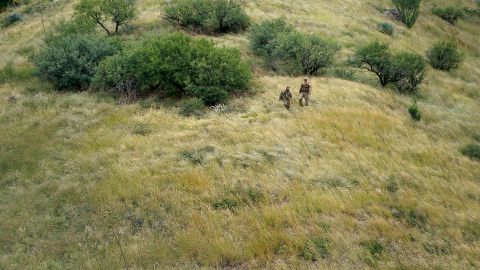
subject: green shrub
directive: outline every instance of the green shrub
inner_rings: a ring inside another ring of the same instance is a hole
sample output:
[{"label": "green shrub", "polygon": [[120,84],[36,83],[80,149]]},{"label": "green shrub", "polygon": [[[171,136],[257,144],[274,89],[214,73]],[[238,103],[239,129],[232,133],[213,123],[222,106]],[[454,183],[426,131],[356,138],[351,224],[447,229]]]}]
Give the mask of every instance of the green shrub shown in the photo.
[{"label": "green shrub", "polygon": [[314,262],[323,259],[327,258],[330,254],[329,247],[329,240],[323,237],[319,237],[321,238],[316,238],[307,240],[300,254],[301,257],[306,260]]},{"label": "green shrub", "polygon": [[463,16],[463,12],[461,9],[451,6],[450,7],[442,8],[433,8],[432,11],[433,14],[436,15],[442,19],[453,25],[455,24],[457,20]]},{"label": "green shrub", "polygon": [[473,242],[480,241],[480,219],[476,219],[468,220],[464,225],[462,229],[464,239],[469,242]]},{"label": "green shrub", "polygon": [[470,159],[480,161],[480,144],[471,144],[467,145],[460,150],[462,154],[470,158]]},{"label": "green shrub", "polygon": [[408,109],[408,111],[411,117],[414,121],[420,121],[422,116],[422,115],[418,107],[416,100],[415,99]]},{"label": "green shrub", "polygon": [[416,21],[418,17],[419,13],[421,0],[393,0],[393,2],[399,12],[401,21],[409,28],[412,28]]},{"label": "green shrub", "polygon": [[[136,16],[135,10],[136,0],[81,0],[75,7],[75,11],[76,17],[96,24],[99,26],[110,36],[118,34],[119,29],[133,20]],[[113,27],[109,28],[109,24],[113,25]]]},{"label": "green shrub", "polygon": [[133,128],[132,133],[135,135],[146,136],[152,133],[153,131],[149,125],[145,123],[138,123],[133,126]]},{"label": "green shrub", "polygon": [[252,49],[255,53],[263,56],[267,61],[272,68],[273,66],[273,56],[276,46],[277,38],[281,35],[286,33],[290,33],[294,31],[293,27],[286,22],[284,18],[279,18],[272,20],[266,20],[259,24],[254,25],[251,30],[250,41],[250,45]]},{"label": "green shrub", "polygon": [[378,26],[379,32],[380,32],[387,35],[392,36],[393,36],[394,32],[394,26],[392,24],[384,22],[385,23],[380,23]]},{"label": "green shrub", "polygon": [[167,19],[181,26],[190,28],[195,31],[212,33],[217,32],[223,33],[232,32],[238,32],[244,30],[250,26],[250,19],[240,4],[234,0],[181,0],[166,7],[165,12]]},{"label": "green shrub", "polygon": [[17,13],[12,13],[8,15],[3,19],[2,25],[5,27],[7,27],[15,23],[23,20],[23,16],[21,14]]},{"label": "green shrub", "polygon": [[390,82],[391,76],[391,65],[392,67],[391,59],[392,57],[389,51],[389,45],[386,43],[382,43],[378,41],[374,41],[361,47],[356,50],[355,55],[353,60],[353,64],[358,67],[365,69],[376,74],[379,79],[380,84],[384,87]]},{"label": "green shrub", "polygon": [[457,44],[451,40],[446,42],[439,42],[435,43],[433,47],[427,52],[427,57],[431,66],[435,68],[440,70],[449,71],[457,68],[463,60],[463,56],[457,49]]},{"label": "green shrub", "polygon": [[273,54],[274,58],[279,60],[280,66],[282,66],[291,74],[297,75],[301,74],[308,75],[313,75],[326,68],[330,67],[334,62],[336,54],[340,48],[338,46],[334,41],[323,38],[316,34],[306,34],[296,31],[292,31],[292,32],[280,35],[275,42],[276,44]]},{"label": "green shrub", "polygon": [[45,38],[45,44],[41,48],[37,55],[33,56],[33,62],[37,67],[40,75],[53,83],[57,89],[61,90],[66,89],[84,89],[88,88],[95,73],[95,70],[100,61],[120,50],[121,45],[118,40],[111,39],[107,39],[90,34],[67,34],[60,31],[60,34],[56,33],[50,34]]},{"label": "green shrub", "polygon": [[211,146],[207,146],[197,149],[187,150],[181,151],[179,154],[180,157],[191,162],[191,163],[196,165],[200,165],[204,163],[207,156],[209,154],[213,153],[215,150],[215,148]]},{"label": "green shrub", "polygon": [[180,114],[184,116],[200,116],[204,114],[205,107],[203,101],[200,99],[196,98],[192,98],[181,102],[179,107],[180,109]]},{"label": "green shrub", "polygon": [[370,240],[372,241],[367,241],[361,242],[361,246],[363,246],[375,260],[378,260],[382,254],[385,248],[383,246],[379,241],[375,240]]},{"label": "green shrub", "polygon": [[397,91],[403,94],[412,94],[416,93],[419,85],[423,82],[425,75],[426,63],[422,56],[412,53],[406,52],[402,52],[398,54],[393,56],[392,59],[391,78],[389,79],[393,82],[397,89]]},{"label": "green shrub", "polygon": [[355,71],[351,69],[343,67],[338,67],[334,69],[333,70],[331,75],[336,78],[339,78],[345,80],[355,81]]},{"label": "green shrub", "polygon": [[205,104],[210,105],[224,101],[229,93],[245,91],[251,78],[251,69],[240,59],[240,53],[237,49],[223,48],[216,48],[212,42],[205,39],[194,39],[182,33],[174,33],[163,36],[151,38],[134,45],[118,54],[108,58],[100,64],[95,79],[96,87],[111,87],[123,94],[126,81],[129,89],[134,89],[135,93],[143,96],[154,93],[163,96],[189,96],[201,98]]}]

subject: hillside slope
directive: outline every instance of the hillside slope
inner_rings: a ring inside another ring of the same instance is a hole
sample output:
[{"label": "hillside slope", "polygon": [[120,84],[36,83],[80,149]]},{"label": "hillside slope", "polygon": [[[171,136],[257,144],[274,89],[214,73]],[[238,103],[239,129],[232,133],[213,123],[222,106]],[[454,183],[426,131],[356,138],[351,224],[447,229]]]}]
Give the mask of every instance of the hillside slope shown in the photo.
[{"label": "hillside slope", "polygon": [[[49,84],[32,77],[0,85],[0,269],[121,269],[127,263],[130,269],[204,269],[215,268],[252,269],[475,269],[480,268],[480,165],[460,154],[459,148],[480,138],[480,30],[478,20],[462,20],[454,27],[432,15],[430,9],[434,5],[472,6],[472,1],[424,1],[419,20],[411,31],[396,22],[397,34],[391,38],[376,32],[377,23],[390,20],[375,7],[391,7],[390,1],[319,0],[255,0],[244,3],[254,21],[283,16],[302,31],[315,31],[337,39],[342,48],[340,61],[350,56],[356,46],[374,39],[389,41],[394,50],[408,50],[423,54],[436,40],[456,38],[467,59],[458,70],[449,73],[428,69],[427,84],[422,85],[418,102],[423,114],[422,122],[413,122],[406,111],[410,98],[379,87],[368,74],[358,73],[358,82],[322,77],[313,78],[312,106],[287,112],[277,100],[279,91],[287,85],[297,88],[302,78],[283,77],[270,73],[248,48],[248,33],[213,37],[216,44],[240,48],[245,57],[253,58],[255,95],[236,98],[230,106],[236,110],[229,113],[210,112],[200,119],[181,117],[169,101],[157,103],[151,100],[130,104],[120,104],[108,96],[86,92],[56,93]],[[41,46],[42,28],[38,14],[30,13],[24,21],[0,31],[0,58],[3,64],[13,62],[16,67],[28,66],[26,53]],[[161,18],[162,5],[152,0],[139,1],[139,18],[134,22],[129,39],[171,31],[172,27]],[[71,16],[74,1],[58,1],[46,9],[46,27],[59,18]],[[309,252],[316,249],[321,256],[312,262]]]}]

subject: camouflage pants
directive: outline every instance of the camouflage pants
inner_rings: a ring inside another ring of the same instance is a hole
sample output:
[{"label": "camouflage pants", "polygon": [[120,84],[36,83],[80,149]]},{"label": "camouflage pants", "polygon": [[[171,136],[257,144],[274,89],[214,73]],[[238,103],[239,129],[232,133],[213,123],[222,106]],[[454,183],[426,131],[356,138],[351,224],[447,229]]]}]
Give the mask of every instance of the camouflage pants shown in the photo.
[{"label": "camouflage pants", "polygon": [[300,92],[300,98],[299,100],[300,106],[303,106],[303,100],[305,100],[305,105],[308,106],[309,101],[310,93],[306,92],[302,92],[301,94]]},{"label": "camouflage pants", "polygon": [[282,100],[283,102],[285,107],[289,110],[290,110],[291,104],[291,99],[284,99]]}]

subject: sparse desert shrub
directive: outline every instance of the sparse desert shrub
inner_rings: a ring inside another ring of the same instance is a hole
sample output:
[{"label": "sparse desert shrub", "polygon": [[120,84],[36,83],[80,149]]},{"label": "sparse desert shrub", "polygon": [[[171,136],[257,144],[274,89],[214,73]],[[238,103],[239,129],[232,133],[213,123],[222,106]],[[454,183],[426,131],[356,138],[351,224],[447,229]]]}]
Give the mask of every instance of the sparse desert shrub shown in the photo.
[{"label": "sparse desert shrub", "polygon": [[45,39],[45,44],[33,58],[33,62],[37,67],[41,76],[52,82],[58,90],[69,89],[84,89],[88,88],[95,73],[95,70],[100,61],[120,50],[121,44],[118,40],[99,37],[93,34],[68,34],[62,33],[58,34],[54,33],[48,35]]},{"label": "sparse desert shrub", "polygon": [[208,154],[215,152],[215,148],[211,146],[206,146],[198,149],[187,150],[181,151],[179,154],[180,157],[191,162],[192,164],[199,165],[203,164]]},{"label": "sparse desert shrub", "polygon": [[273,64],[273,54],[275,50],[276,46],[277,39],[280,35],[294,31],[293,27],[286,22],[284,18],[279,18],[271,20],[266,20],[260,23],[253,26],[251,30],[250,41],[250,45],[252,49],[255,53],[263,56],[267,61],[272,68]]},{"label": "sparse desert shrub", "polygon": [[421,55],[416,54],[407,52],[402,52],[398,54],[393,56],[391,63],[392,64],[390,76],[390,81],[392,81],[396,87],[398,92],[405,94],[413,94],[417,92],[417,88],[423,81],[425,76],[426,62]]},{"label": "sparse desert shrub", "polygon": [[412,227],[423,228],[426,226],[427,222],[427,214],[423,211],[417,208],[407,207],[396,207],[392,209],[392,215],[396,218],[402,220],[403,220]]},{"label": "sparse desert shrub", "polygon": [[420,6],[421,0],[392,0],[400,14],[400,18],[403,23],[409,28],[412,28],[416,21],[418,17],[420,9]]},{"label": "sparse desert shrub", "polygon": [[136,135],[145,136],[146,136],[151,133],[152,133],[152,129],[151,129],[150,125],[149,125],[145,123],[138,123],[133,126],[133,128],[132,133]]},{"label": "sparse desert shrub", "polygon": [[362,247],[364,247],[375,260],[378,260],[382,254],[385,248],[384,247],[379,241],[375,240],[370,240],[372,241],[364,241],[360,243]]},{"label": "sparse desert shrub", "polygon": [[464,155],[470,158],[470,159],[480,161],[480,144],[469,144],[460,149],[460,152]]},{"label": "sparse desert shrub", "polygon": [[2,24],[5,27],[7,27],[15,23],[23,20],[23,16],[21,14],[17,13],[12,13],[8,15],[3,19]]},{"label": "sparse desert shrub", "polygon": [[75,13],[78,18],[95,23],[103,29],[110,36],[118,34],[119,29],[133,20],[136,16],[135,10],[136,0],[81,0],[75,7]]},{"label": "sparse desert shrub", "polygon": [[385,23],[379,23],[378,28],[379,32],[380,32],[387,35],[392,36],[393,36],[394,32],[394,26],[390,23],[383,22]]},{"label": "sparse desert shrub", "polygon": [[432,11],[433,14],[436,15],[442,19],[453,25],[457,22],[456,21],[464,15],[462,10],[458,8],[451,6],[444,8],[433,8]]},{"label": "sparse desert shrub", "polygon": [[333,68],[332,75],[333,77],[342,79],[346,80],[355,81],[355,71],[346,67],[338,67],[334,69]]},{"label": "sparse desert shrub", "polygon": [[190,28],[195,31],[212,33],[217,32],[223,33],[243,31],[248,28],[250,24],[250,20],[247,14],[239,3],[234,0],[181,0],[166,7],[165,12],[167,19],[181,26]]},{"label": "sparse desert shrub", "polygon": [[323,38],[316,34],[305,34],[297,31],[293,31],[279,36],[276,41],[276,45],[273,54],[275,58],[280,60],[280,65],[284,66],[287,71],[291,74],[298,75],[298,74],[311,75],[315,74],[322,70],[331,66],[334,62],[336,54],[339,49],[338,45],[334,41]]},{"label": "sparse desert shrub", "polygon": [[154,93],[163,96],[188,96],[201,98],[206,105],[212,105],[225,100],[229,93],[245,91],[251,78],[251,69],[240,59],[240,52],[235,49],[214,47],[213,42],[203,39],[194,39],[182,33],[174,33],[159,37],[151,38],[134,45],[118,54],[108,58],[100,64],[95,79],[95,86],[100,87],[113,87],[120,91],[124,82],[129,80],[135,92],[142,96]]},{"label": "sparse desert shrub", "polygon": [[266,200],[264,193],[259,189],[255,187],[244,186],[239,184],[233,188],[227,190],[212,200],[212,207],[216,210],[228,209],[232,212],[235,212],[239,209],[243,207],[250,206],[252,207],[262,203]]},{"label": "sparse desert shrub", "polygon": [[328,239],[323,237],[319,237],[319,238],[308,239],[305,244],[302,251],[301,250],[300,256],[305,260],[314,262],[323,259],[327,258],[330,254],[329,247],[329,241]]},{"label": "sparse desert shrub", "polygon": [[420,121],[422,116],[422,115],[418,107],[417,102],[415,99],[412,104],[409,106],[408,111],[411,117],[414,121]]},{"label": "sparse desert shrub", "polygon": [[446,42],[439,42],[435,43],[433,47],[427,52],[427,57],[431,66],[435,68],[440,70],[449,71],[455,69],[460,65],[463,60],[463,56],[457,49],[457,44],[451,40]]},{"label": "sparse desert shrub", "polygon": [[386,43],[382,43],[378,41],[374,41],[361,47],[357,49],[353,60],[353,64],[358,67],[365,69],[376,74],[379,79],[380,84],[384,87],[390,82],[391,76],[391,65],[392,67],[391,59],[392,57],[389,51],[389,45]]},{"label": "sparse desert shrub", "polygon": [[204,114],[205,106],[202,100],[197,98],[193,98],[181,102],[179,107],[180,109],[179,113],[184,116],[200,116]]}]

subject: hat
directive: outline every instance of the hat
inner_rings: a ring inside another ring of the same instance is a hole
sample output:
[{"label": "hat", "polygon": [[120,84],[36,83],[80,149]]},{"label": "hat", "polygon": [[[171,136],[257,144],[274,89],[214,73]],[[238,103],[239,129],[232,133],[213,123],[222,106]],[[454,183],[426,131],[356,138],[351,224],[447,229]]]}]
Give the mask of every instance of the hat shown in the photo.
[{"label": "hat", "polygon": [[308,78],[306,77],[304,77],[304,80],[308,80]]}]

